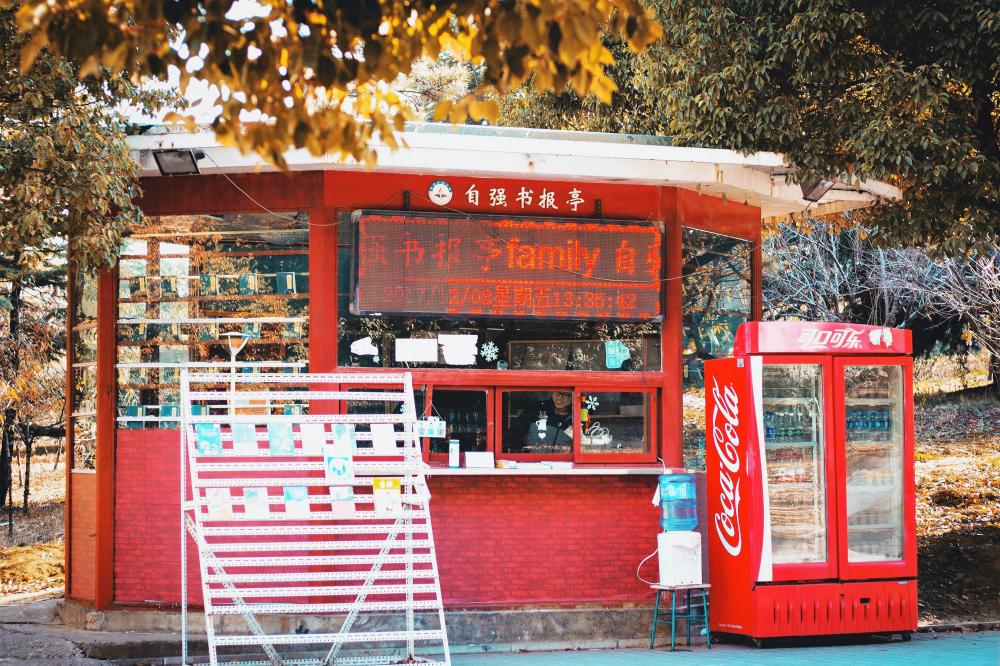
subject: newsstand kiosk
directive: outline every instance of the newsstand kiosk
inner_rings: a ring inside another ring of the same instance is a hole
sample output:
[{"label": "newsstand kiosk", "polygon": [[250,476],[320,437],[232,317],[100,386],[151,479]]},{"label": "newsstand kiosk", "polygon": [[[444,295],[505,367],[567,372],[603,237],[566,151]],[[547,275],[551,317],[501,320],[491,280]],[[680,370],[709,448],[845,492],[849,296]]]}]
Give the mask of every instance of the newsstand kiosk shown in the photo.
[{"label": "newsstand kiosk", "polygon": [[917,625],[917,605],[911,332],[904,330],[842,323],[754,322],[742,325],[736,334],[733,358],[706,361],[707,476],[709,563],[713,602],[711,629],[755,638],[867,633],[901,633],[905,640]]}]

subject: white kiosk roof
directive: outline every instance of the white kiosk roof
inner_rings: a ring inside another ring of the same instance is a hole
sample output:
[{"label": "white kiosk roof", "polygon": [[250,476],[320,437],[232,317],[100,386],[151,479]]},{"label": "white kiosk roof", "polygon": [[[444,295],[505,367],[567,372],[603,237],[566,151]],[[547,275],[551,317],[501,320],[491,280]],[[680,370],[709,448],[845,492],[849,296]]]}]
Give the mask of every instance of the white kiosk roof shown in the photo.
[{"label": "white kiosk roof", "polygon": [[[511,177],[528,175],[541,178],[631,183],[679,187],[761,208],[761,219],[782,218],[807,211],[812,215],[830,214],[871,205],[881,199],[899,199],[900,189],[879,181],[837,182],[817,203],[803,199],[800,186],[785,180],[792,168],[779,153],[761,152],[746,155],[736,151],[676,146],[666,137],[424,123],[410,123],[399,136],[408,147],[395,151],[376,141],[378,160],[376,172],[418,172]],[[152,126],[146,133],[127,138],[142,177],[160,175],[151,152],[163,149],[199,149],[207,155],[198,165],[202,174],[233,173],[275,170],[255,154],[243,155],[238,149],[222,146],[211,131],[178,132],[163,126]],[[285,156],[290,170],[363,170],[367,167],[352,161],[342,162],[334,156],[317,157],[303,149],[290,151]]]}]

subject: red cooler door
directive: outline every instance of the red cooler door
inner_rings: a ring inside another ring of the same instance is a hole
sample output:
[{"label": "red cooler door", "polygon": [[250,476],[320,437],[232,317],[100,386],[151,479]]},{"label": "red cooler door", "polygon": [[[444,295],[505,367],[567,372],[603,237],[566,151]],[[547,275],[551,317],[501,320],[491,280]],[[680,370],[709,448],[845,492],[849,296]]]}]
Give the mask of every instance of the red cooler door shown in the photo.
[{"label": "red cooler door", "polygon": [[[762,410],[758,433],[763,442],[761,456],[766,477],[764,502],[768,510],[759,581],[803,581],[834,579],[837,575],[835,517],[830,483],[834,476],[834,460],[832,449],[833,418],[828,406],[833,387],[832,366],[827,358],[811,356],[763,357],[763,365],[752,368],[755,383],[759,386]],[[768,579],[768,556],[772,565]]]},{"label": "red cooler door", "polygon": [[908,358],[876,359],[845,358],[836,360],[836,392],[844,399],[837,401],[838,476],[839,540],[843,547],[839,555],[841,579],[856,580],[914,577],[916,573],[915,506],[913,442],[912,361]]}]

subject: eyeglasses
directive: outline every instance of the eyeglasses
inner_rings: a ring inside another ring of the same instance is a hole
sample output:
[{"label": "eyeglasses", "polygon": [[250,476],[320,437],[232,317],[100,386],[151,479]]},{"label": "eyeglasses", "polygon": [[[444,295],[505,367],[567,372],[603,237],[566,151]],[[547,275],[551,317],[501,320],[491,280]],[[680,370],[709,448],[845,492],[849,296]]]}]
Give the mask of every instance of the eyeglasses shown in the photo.
[{"label": "eyeglasses", "polygon": [[572,392],[553,392],[553,395],[556,396],[564,398],[568,398],[572,397]]}]

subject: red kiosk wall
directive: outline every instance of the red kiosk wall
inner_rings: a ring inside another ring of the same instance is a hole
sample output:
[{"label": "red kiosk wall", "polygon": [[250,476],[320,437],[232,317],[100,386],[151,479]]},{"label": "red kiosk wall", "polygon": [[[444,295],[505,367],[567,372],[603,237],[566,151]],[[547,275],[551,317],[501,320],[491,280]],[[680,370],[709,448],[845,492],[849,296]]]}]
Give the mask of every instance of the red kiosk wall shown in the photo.
[{"label": "red kiosk wall", "polygon": [[[634,579],[635,565],[653,549],[658,528],[656,510],[650,504],[656,476],[621,476],[434,477],[430,478],[444,598],[449,608],[650,601],[649,589]],[[177,430],[118,430],[114,486],[114,603],[121,605],[177,602],[179,598],[179,531]],[[310,272],[316,274],[311,291],[310,370],[327,371],[336,368],[336,211],[363,208],[402,208],[404,191],[411,191],[411,209],[440,210],[422,197],[434,176],[332,171],[231,176],[236,183],[272,211],[310,210]],[[759,210],[675,189],[633,185],[589,183],[588,207],[577,212],[580,217],[594,217],[594,201],[600,198],[605,218],[663,219],[665,226],[667,285],[664,290],[663,371],[651,386],[662,388],[660,455],[670,464],[680,462],[680,386],[681,224],[758,238],[758,228],[749,231],[748,218],[759,219]],[[261,209],[220,175],[145,180],[142,206],[148,215],[205,212],[255,212]],[[473,182],[512,187],[526,180],[448,177],[457,195],[451,207],[463,211],[489,213],[489,209],[462,204],[459,195]],[[193,601],[200,590],[193,551],[188,569]],[[109,287],[100,297],[114,303],[114,291]],[[552,211],[524,209],[526,215]]]}]

